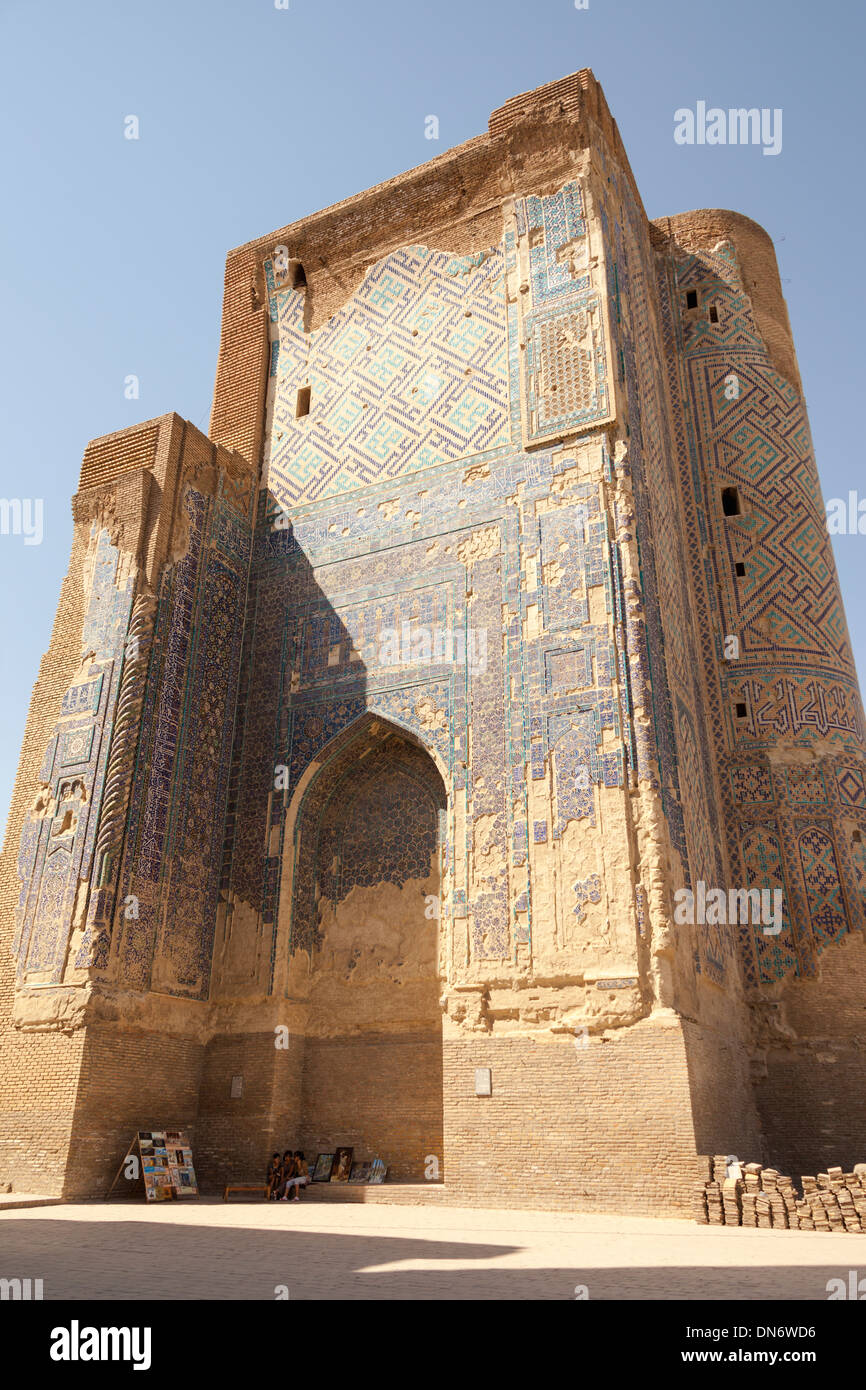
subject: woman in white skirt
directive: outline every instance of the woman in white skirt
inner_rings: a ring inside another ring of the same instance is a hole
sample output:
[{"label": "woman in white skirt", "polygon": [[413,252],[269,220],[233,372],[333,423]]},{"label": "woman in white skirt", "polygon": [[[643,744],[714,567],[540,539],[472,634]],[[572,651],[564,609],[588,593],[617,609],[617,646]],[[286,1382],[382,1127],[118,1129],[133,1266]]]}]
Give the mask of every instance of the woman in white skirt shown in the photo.
[{"label": "woman in white skirt", "polygon": [[299,1201],[301,1188],[307,1186],[310,1180],[308,1166],[302,1151],[294,1151],[294,1175],[285,1183],[283,1200]]}]

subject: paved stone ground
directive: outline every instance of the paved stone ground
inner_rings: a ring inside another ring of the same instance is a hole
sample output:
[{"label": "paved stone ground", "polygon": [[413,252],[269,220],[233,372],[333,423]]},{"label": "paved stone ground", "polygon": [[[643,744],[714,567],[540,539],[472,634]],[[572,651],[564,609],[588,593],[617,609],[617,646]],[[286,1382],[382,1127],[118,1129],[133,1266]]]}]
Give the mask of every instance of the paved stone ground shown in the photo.
[{"label": "paved stone ground", "polygon": [[699,1227],[687,1221],[555,1213],[393,1206],[233,1203],[204,1199],[194,1203],[145,1208],[142,1202],[92,1203],[0,1212],[0,1277],[43,1278],[46,1299],[274,1299],[277,1285],[287,1285],[290,1299],[413,1300],[572,1300],[577,1284],[586,1286],[590,1300],[670,1299],[827,1300],[826,1283],[856,1267],[866,1274],[866,1236]]}]

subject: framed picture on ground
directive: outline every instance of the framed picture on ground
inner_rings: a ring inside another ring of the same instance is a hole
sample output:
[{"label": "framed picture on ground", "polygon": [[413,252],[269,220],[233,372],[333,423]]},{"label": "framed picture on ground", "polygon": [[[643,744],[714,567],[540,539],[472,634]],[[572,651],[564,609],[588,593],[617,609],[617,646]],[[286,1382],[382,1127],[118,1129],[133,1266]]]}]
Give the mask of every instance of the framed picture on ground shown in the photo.
[{"label": "framed picture on ground", "polygon": [[330,1182],[341,1183],[348,1183],[352,1166],[353,1147],[340,1147],[335,1151],[334,1164],[330,1178]]},{"label": "framed picture on ground", "polygon": [[172,1197],[172,1189],[170,1185],[158,1184],[146,1187],[146,1200],[153,1201],[170,1200]]},{"label": "framed picture on ground", "polygon": [[312,1182],[328,1182],[330,1179],[335,1157],[334,1152],[330,1153],[320,1153],[317,1158],[313,1169],[312,1178]]},{"label": "framed picture on ground", "polygon": [[384,1183],[387,1171],[387,1167],[383,1160],[376,1158],[371,1162],[369,1181],[370,1185],[376,1185]]},{"label": "framed picture on ground", "polygon": [[349,1179],[350,1184],[367,1184],[369,1180],[372,1167],[371,1162],[353,1162]]}]

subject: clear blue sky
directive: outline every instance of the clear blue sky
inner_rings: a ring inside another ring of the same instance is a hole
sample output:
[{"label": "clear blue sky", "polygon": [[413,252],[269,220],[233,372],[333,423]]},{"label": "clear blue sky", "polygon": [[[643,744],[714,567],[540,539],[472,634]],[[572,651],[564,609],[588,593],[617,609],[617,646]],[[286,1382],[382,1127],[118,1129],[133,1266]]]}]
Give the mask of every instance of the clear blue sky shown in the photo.
[{"label": "clear blue sky", "polygon": [[[0,496],[44,498],[45,541],[26,547],[21,536],[0,536],[3,677],[0,687],[0,824],[5,817],[32,685],[49,637],[71,538],[70,502],[87,440],[171,410],[207,429],[218,342],[224,258],[229,249],[405,170],[486,129],[488,113],[511,96],[588,65],[604,85],[650,217],[706,206],[737,209],[759,221],[776,241],[826,498],[866,486],[852,408],[862,396],[864,359],[863,178],[864,9],[852,0],[590,0],[586,11],[569,0],[364,0],[291,0],[288,11],[262,0],[0,0],[0,88],[2,177],[2,469]],[[755,147],[677,146],[673,112],[701,101],[711,105],[783,108],[783,149],[775,158]],[[866,537],[840,536],[834,545],[856,654],[866,679]],[[123,139],[124,116],[140,119],[140,140]],[[424,119],[439,116],[440,141],[424,139]],[[140,399],[124,399],[124,378],[140,377]]]}]

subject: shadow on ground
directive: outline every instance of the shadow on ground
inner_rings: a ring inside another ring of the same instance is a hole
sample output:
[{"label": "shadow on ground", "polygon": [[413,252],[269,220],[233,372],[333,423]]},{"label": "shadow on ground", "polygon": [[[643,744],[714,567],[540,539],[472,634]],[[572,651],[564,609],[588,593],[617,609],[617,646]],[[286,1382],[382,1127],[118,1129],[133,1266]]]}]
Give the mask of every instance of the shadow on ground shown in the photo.
[{"label": "shadow on ground", "polygon": [[[592,1267],[588,1239],[577,1233],[568,1239],[576,1260],[558,1267],[522,1269],[498,1267],[490,1263],[518,1253],[523,1247],[507,1242],[456,1242],[432,1238],[294,1230],[284,1227],[273,1230],[169,1223],[153,1210],[145,1221],[131,1217],[122,1221],[57,1220],[50,1217],[21,1220],[11,1211],[0,1222],[0,1277],[43,1278],[45,1299],[99,1300],[156,1299],[273,1300],[280,1285],[287,1289],[290,1300],[574,1300],[577,1287],[585,1287],[590,1300],[827,1300],[827,1280],[848,1276],[838,1263],[832,1265]],[[866,1248],[855,1242],[850,1263],[854,1267]],[[588,1264],[580,1265],[581,1246],[587,1247]],[[406,1267],[423,1260],[424,1269]]]}]

